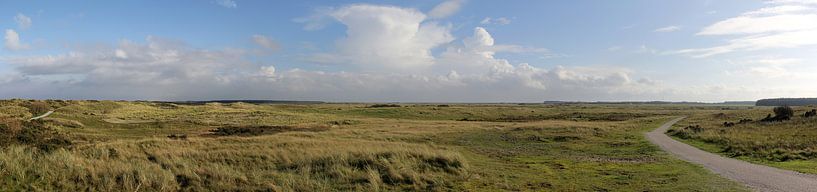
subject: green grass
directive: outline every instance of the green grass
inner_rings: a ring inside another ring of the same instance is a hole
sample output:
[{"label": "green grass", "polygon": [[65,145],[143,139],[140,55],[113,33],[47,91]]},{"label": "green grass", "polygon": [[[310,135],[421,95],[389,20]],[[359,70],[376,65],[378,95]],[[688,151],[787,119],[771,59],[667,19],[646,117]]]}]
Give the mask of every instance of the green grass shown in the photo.
[{"label": "green grass", "polygon": [[[798,116],[812,108],[804,107],[796,108],[795,116],[791,121],[777,122],[757,122],[772,111],[771,107],[756,107],[752,109],[736,110],[721,110],[699,111],[692,113],[688,119],[680,122],[673,127],[675,138],[682,141],[707,151],[738,159],[806,173],[817,174],[817,124],[817,118],[806,118]],[[741,119],[753,119],[753,122],[738,124],[732,127],[724,127],[723,122],[736,122]],[[699,125],[701,130],[695,131],[683,128],[690,125]]]},{"label": "green grass", "polygon": [[[0,149],[0,188],[11,190],[42,191],[89,190],[93,191],[262,190],[285,191],[496,191],[746,191],[742,186],[717,176],[702,168],[676,159],[645,141],[643,134],[675,116],[714,108],[701,106],[621,105],[571,105],[451,104],[444,106],[425,104],[404,104],[400,107],[371,108],[368,104],[275,105],[231,104],[180,105],[144,102],[82,101],[44,101],[57,111],[42,124],[67,136],[73,144],[47,153],[26,144],[10,144]],[[30,100],[0,100],[0,121],[18,121],[33,115],[24,107]],[[226,127],[247,127],[260,134],[217,135],[209,131]],[[173,139],[166,136],[186,134],[186,139]]]},{"label": "green grass", "polygon": [[[651,118],[632,122],[612,124],[608,123],[570,123],[572,127],[555,126],[541,123],[501,129],[476,131],[463,134],[453,141],[453,145],[461,146],[475,156],[482,156],[472,161],[477,175],[487,175],[471,181],[471,186],[482,186],[481,190],[533,190],[556,191],[739,191],[743,189],[724,179],[713,177],[711,173],[696,166],[675,159],[644,140],[641,133],[658,126],[670,118]],[[500,177],[487,177],[491,175]]]}]

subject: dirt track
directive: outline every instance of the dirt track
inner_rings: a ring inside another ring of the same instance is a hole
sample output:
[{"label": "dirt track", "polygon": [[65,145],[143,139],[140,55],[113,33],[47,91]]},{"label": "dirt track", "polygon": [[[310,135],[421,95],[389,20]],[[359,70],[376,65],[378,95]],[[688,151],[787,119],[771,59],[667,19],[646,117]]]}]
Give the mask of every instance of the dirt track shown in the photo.
[{"label": "dirt track", "polygon": [[55,111],[49,111],[44,114],[30,119],[28,119],[30,120],[28,121],[35,120],[47,117],[48,116],[54,112]]},{"label": "dirt track", "polygon": [[760,165],[750,163],[709,153],[675,140],[666,135],[665,132],[674,124],[685,117],[681,117],[668,122],[657,129],[646,134],[647,139],[651,142],[659,146],[664,150],[686,161],[698,164],[722,176],[739,182],[744,184],[752,189],[759,191],[771,191],[775,192],[779,191],[794,192],[817,191],[817,176]]}]

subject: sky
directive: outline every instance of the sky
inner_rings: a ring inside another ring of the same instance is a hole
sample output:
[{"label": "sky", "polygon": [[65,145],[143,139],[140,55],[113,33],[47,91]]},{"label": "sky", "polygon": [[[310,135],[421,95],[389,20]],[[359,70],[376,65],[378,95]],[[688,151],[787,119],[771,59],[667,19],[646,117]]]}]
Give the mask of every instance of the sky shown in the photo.
[{"label": "sky", "polygon": [[557,1],[418,0],[414,1],[266,1],[256,0],[98,1],[0,0],[0,32],[4,36],[0,54],[0,98],[57,99],[159,100],[267,99],[274,100],[314,100],[338,102],[540,102],[548,100],[579,101],[692,101],[712,102],[784,97],[817,97],[817,0],[642,0],[608,1],[593,0]]}]

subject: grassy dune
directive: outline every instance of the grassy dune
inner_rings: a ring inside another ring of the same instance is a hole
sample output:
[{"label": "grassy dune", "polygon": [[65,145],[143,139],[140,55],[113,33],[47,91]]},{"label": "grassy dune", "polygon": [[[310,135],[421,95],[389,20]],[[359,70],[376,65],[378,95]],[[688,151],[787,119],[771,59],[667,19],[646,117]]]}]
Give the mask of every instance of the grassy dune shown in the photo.
[{"label": "grassy dune", "polygon": [[[760,122],[759,120],[765,117],[769,114],[773,115],[772,107],[754,107],[750,108],[742,108],[735,110],[701,110],[691,114],[689,118],[677,124],[670,133],[677,138],[705,150],[744,160],[807,173],[817,174],[817,117],[807,118],[800,116],[814,107],[803,107],[795,108],[795,117],[788,121],[778,122]],[[734,126],[727,127],[722,124],[726,122],[735,122]],[[738,123],[741,119],[752,119],[752,122]],[[696,125],[701,127],[694,130],[686,127]]]},{"label": "grassy dune", "polygon": [[[27,134],[38,137],[66,139],[65,144],[46,139],[31,141],[9,136],[0,151],[0,189],[46,191],[60,190],[131,191],[271,190],[276,191],[385,191],[406,190],[439,191],[739,191],[746,190],[697,166],[677,160],[645,141],[642,134],[675,116],[697,109],[688,106],[574,105],[450,105],[415,104],[377,107],[363,104],[278,105],[230,104],[180,105],[164,103],[97,101],[44,101],[0,100],[0,128],[11,135]],[[42,102],[56,112],[48,118],[28,123],[23,120],[38,115],[31,102]]]}]

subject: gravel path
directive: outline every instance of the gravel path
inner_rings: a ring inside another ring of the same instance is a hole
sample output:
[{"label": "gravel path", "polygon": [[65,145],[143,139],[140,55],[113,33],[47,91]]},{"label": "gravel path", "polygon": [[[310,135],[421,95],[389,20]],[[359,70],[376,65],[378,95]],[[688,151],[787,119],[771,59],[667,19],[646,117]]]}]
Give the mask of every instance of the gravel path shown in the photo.
[{"label": "gravel path", "polygon": [[683,160],[700,165],[724,177],[740,182],[757,191],[784,192],[802,192],[813,191],[817,192],[817,175],[804,174],[780,169],[767,166],[754,164],[730,158],[723,157],[716,154],[709,153],[675,140],[664,134],[671,126],[686,117],[681,117],[668,122],[657,129],[646,134],[648,140],[668,152]]},{"label": "gravel path", "polygon": [[40,119],[48,116],[54,112],[55,111],[49,111],[44,114],[30,119],[28,120],[30,121]]}]

